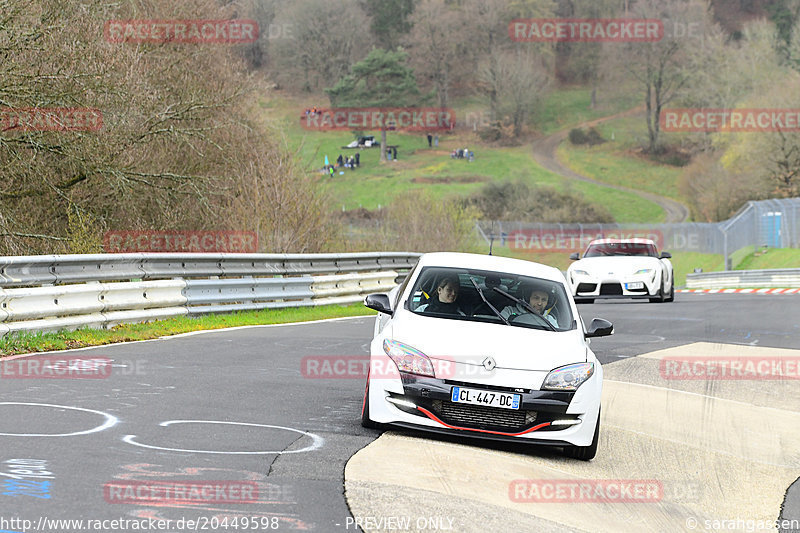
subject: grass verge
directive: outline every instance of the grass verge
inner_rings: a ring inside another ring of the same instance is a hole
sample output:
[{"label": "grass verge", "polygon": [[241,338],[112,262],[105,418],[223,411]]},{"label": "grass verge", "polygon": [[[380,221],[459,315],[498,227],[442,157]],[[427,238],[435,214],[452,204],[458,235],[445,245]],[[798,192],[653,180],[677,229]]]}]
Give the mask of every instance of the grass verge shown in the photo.
[{"label": "grass verge", "polygon": [[636,157],[619,151],[612,141],[591,147],[575,146],[566,141],[558,147],[558,158],[574,171],[604,183],[626,187],[631,189],[645,191],[679,201],[683,201],[678,191],[677,183],[682,170],[679,168],[648,161],[645,157]]},{"label": "grass verge", "polygon": [[72,349],[123,342],[145,340],[194,331],[229,328],[238,326],[278,324],[375,314],[359,303],[346,306],[337,305],[280,309],[273,309],[204,316],[198,318],[178,317],[166,320],[136,324],[123,324],[107,330],[84,328],[78,330],[47,333],[16,333],[0,338],[0,357],[17,354]]},{"label": "grass verge", "polygon": [[800,249],[792,248],[787,248],[777,249],[778,248],[765,251],[758,251],[751,254],[742,259],[734,268],[737,270],[752,270],[767,269],[790,268],[800,268]]},{"label": "grass verge", "polygon": [[[479,141],[473,132],[459,129],[456,133],[439,133],[439,148],[428,148],[424,132],[414,135],[389,132],[387,140],[390,145],[398,145],[398,161],[383,163],[379,161],[380,150],[376,148],[360,150],[361,166],[356,170],[345,170],[331,178],[318,173],[319,185],[331,195],[331,210],[363,208],[373,209],[390,204],[397,195],[410,189],[422,189],[434,197],[466,196],[492,181],[521,181],[529,185],[548,186],[577,194],[595,204],[606,206],[619,222],[658,222],[664,219],[663,210],[657,205],[634,194],[610,189],[601,185],[572,181],[548,171],[537,164],[533,158],[529,145],[508,148],[488,145]],[[300,127],[299,113],[303,105],[310,103],[279,96],[262,102],[263,112],[278,123],[293,148],[297,149],[304,166],[311,172],[322,167],[325,155],[332,164],[339,155],[354,155],[355,151],[341,148],[353,139],[352,133],[347,131],[318,132],[305,130]],[[567,117],[570,123],[623,110],[628,102],[621,100],[585,115],[591,91],[582,89],[569,89],[570,100],[561,102],[561,112],[549,117],[540,117],[548,132],[562,126],[560,119]],[[452,160],[449,154],[453,149],[468,147],[475,152],[475,161]],[[464,100],[458,110],[457,116],[463,117],[467,109],[473,109],[476,103]],[[374,136],[379,139],[379,131],[367,131]]]},{"label": "grass verge", "polygon": [[581,87],[573,87],[571,88],[562,88],[547,95],[543,104],[538,107],[532,118],[537,129],[544,134],[548,135],[564,128],[625,111],[639,104],[639,99],[637,94],[626,91],[616,91],[612,93],[607,93],[602,90],[598,92],[598,104],[595,109],[591,109],[591,88]]}]

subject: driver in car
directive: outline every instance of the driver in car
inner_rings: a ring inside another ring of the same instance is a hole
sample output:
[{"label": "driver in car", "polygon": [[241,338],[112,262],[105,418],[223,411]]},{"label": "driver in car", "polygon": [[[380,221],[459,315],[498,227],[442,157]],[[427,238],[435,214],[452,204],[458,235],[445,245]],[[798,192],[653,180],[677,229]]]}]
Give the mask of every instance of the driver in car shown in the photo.
[{"label": "driver in car", "polygon": [[460,284],[457,276],[448,276],[441,279],[437,284],[436,291],[433,295],[430,303],[420,306],[417,310],[422,312],[450,314],[465,316],[465,314],[460,308],[457,302]]},{"label": "driver in car", "polygon": [[[556,319],[546,308],[549,298],[547,289],[543,286],[535,285],[524,288],[523,299],[527,300],[533,310],[539,315],[546,319],[552,326],[557,328],[558,324]],[[526,314],[531,312],[527,308],[520,304],[513,304],[515,305],[506,307],[500,312],[505,319],[510,320],[516,316]]]}]

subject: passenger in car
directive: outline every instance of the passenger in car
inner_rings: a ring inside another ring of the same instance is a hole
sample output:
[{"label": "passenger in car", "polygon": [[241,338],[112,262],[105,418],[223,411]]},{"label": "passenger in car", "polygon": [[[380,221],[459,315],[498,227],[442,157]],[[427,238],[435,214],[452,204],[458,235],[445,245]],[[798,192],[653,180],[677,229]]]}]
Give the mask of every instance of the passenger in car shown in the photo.
[{"label": "passenger in car", "polygon": [[[555,317],[551,314],[547,308],[549,297],[549,293],[545,287],[536,285],[537,286],[529,286],[524,289],[522,298],[527,301],[536,313],[542,316],[554,327],[558,327],[558,323]],[[530,313],[529,310],[520,304],[505,307],[500,314],[507,320],[519,315]]]},{"label": "passenger in car", "polygon": [[417,311],[429,313],[438,313],[467,316],[459,306],[457,300],[459,293],[460,282],[456,276],[447,276],[439,280],[434,293],[431,298],[430,303],[424,304],[417,309]]}]

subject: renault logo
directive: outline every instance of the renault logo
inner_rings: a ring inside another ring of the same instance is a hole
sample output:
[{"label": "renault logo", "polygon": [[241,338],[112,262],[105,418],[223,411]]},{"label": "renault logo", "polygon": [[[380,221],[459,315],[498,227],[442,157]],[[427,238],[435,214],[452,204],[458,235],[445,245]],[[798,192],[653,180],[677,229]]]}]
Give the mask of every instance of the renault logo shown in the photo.
[{"label": "renault logo", "polygon": [[485,358],[482,363],[483,367],[488,371],[492,371],[496,367],[496,363],[494,359],[490,356],[486,358]]}]

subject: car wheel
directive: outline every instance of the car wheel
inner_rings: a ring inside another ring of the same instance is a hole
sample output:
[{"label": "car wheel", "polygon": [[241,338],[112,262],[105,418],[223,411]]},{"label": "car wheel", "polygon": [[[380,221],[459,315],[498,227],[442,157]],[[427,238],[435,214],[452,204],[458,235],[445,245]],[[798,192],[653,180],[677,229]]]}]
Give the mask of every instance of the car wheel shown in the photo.
[{"label": "car wheel", "polygon": [[381,425],[371,420],[369,416],[369,373],[367,379],[362,407],[361,418],[361,423],[362,427],[370,429],[379,429]]},{"label": "car wheel", "polygon": [[594,458],[597,452],[599,438],[600,420],[600,411],[598,411],[598,416],[592,442],[589,446],[569,446],[564,448],[564,454],[568,457],[584,461],[588,461]]},{"label": "car wheel", "polygon": [[667,301],[665,297],[664,283],[662,278],[662,281],[661,286],[657,295],[658,296],[649,298],[649,302],[652,303],[658,303]]},{"label": "car wheel", "polygon": [[675,291],[674,282],[674,277],[673,280],[669,294],[669,296],[664,300],[667,302],[673,302],[674,300]]}]

